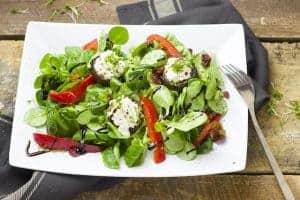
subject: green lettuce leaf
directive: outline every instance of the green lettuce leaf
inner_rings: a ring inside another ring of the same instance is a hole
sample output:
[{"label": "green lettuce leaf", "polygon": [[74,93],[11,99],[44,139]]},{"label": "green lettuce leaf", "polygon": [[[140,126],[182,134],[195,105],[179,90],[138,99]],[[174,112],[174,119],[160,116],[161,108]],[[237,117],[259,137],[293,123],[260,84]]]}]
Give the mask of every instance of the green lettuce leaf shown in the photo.
[{"label": "green lettuce leaf", "polygon": [[143,144],[141,139],[136,138],[132,140],[131,144],[127,149],[124,156],[126,165],[129,167],[137,166],[142,164],[144,160],[144,158],[146,154],[146,146],[147,145]]},{"label": "green lettuce leaf", "polygon": [[25,113],[24,120],[27,124],[33,127],[41,127],[45,125],[47,120],[47,110],[42,107],[38,108],[32,108],[30,109]]},{"label": "green lettuce leaf", "polygon": [[102,155],[102,159],[105,166],[112,169],[118,169],[120,164],[120,156],[119,147],[120,143],[117,143],[113,146],[108,147],[101,153]]},{"label": "green lettuce leaf", "polygon": [[200,146],[197,150],[197,154],[205,154],[213,150],[213,142],[210,137],[206,139]]}]

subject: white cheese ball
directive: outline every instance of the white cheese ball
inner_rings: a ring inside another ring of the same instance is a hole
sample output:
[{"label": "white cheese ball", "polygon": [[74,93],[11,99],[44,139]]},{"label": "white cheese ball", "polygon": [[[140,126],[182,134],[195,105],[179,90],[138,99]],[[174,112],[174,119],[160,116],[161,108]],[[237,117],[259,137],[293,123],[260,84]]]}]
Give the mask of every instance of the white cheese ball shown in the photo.
[{"label": "white cheese ball", "polygon": [[172,84],[176,84],[189,79],[192,77],[192,68],[189,66],[183,66],[182,68],[179,72],[173,69],[173,65],[177,62],[179,58],[169,58],[166,65],[165,64],[164,75],[165,79]]},{"label": "white cheese ball", "polygon": [[[125,62],[112,51],[111,50],[107,50],[99,55],[99,57],[95,58],[93,65],[94,66],[92,66],[95,72],[101,79],[105,80],[109,80],[114,77],[119,77],[124,73],[125,67]],[[111,63],[107,58],[109,57],[112,56],[118,59],[120,60],[116,63]]]},{"label": "white cheese ball", "polygon": [[111,100],[110,103],[108,114],[112,121],[118,128],[118,129],[123,136],[128,137],[130,136],[130,129],[135,128],[139,123],[140,112],[138,104],[127,97],[122,97],[122,99],[118,103],[117,100]]}]

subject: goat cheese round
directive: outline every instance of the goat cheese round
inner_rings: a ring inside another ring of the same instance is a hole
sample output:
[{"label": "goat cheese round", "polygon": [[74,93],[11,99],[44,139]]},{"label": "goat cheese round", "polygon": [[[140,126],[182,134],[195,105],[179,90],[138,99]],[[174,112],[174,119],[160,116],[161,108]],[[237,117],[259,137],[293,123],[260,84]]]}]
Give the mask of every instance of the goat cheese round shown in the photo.
[{"label": "goat cheese round", "polygon": [[124,73],[125,67],[125,63],[122,58],[117,55],[116,54],[116,53],[110,50],[108,50],[102,53],[92,61],[92,66],[97,76],[104,80],[109,80],[114,77],[119,77]]},{"label": "goat cheese round", "polygon": [[193,71],[191,66],[187,66],[187,65],[180,66],[180,69],[176,69],[175,63],[179,61],[179,58],[169,58],[166,65],[165,66],[164,73],[164,77],[170,84],[175,85],[182,82],[187,80],[191,78],[192,76]]},{"label": "goat cheese round", "polygon": [[127,97],[122,97],[120,101],[115,100],[115,99],[111,100],[109,104],[110,104],[108,111],[108,115],[112,121],[118,128],[118,129],[123,136],[129,137],[130,135],[130,130],[134,129],[139,123],[140,119],[140,109],[137,103]]}]

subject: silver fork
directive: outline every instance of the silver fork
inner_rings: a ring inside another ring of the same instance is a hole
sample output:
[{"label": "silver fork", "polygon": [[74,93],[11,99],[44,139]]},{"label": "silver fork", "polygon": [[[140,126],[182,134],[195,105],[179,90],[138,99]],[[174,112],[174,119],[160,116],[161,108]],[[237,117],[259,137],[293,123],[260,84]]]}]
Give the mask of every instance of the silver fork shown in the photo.
[{"label": "silver fork", "polygon": [[250,77],[245,73],[234,66],[230,64],[228,65],[221,66],[222,71],[229,79],[243,98],[247,105],[251,116],[254,127],[257,133],[259,139],[263,147],[270,164],[272,168],[278,183],[284,196],[286,200],[295,200],[294,196],[285,180],[280,168],[273,155],[268,144],[267,143],[260,127],[257,120],[254,109],[254,103],[255,91]]}]

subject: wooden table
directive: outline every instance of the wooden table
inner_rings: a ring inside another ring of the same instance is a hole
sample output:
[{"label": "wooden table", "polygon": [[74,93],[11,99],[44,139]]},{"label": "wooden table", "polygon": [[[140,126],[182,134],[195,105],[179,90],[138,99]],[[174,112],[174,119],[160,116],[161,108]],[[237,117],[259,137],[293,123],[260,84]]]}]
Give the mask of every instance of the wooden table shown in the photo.
[{"label": "wooden table", "polygon": [[[247,167],[244,171],[232,174],[181,178],[129,179],[119,185],[103,191],[93,192],[87,192],[79,195],[76,199],[88,200],[127,199],[139,200],[166,199],[178,200],[185,199],[189,200],[204,199],[283,199],[282,195],[253,128],[250,123]],[[290,100],[300,100],[300,43],[300,5],[299,0],[233,0],[233,3],[240,12],[256,34],[261,40],[268,51],[269,55],[271,81],[275,83],[277,87],[284,95],[283,100],[279,102],[279,113],[289,112],[285,104]],[[58,0],[49,8],[40,5],[47,1],[29,0],[0,0],[0,108],[3,113],[11,115],[13,111],[16,87],[22,51],[26,23],[31,20],[48,21],[53,7],[63,7],[64,1]],[[259,114],[259,121],[268,142],[296,198],[300,200],[300,121],[291,115],[286,123],[282,123],[284,116],[274,117],[269,117],[264,108]],[[107,0],[108,5],[100,6],[95,2],[89,1],[81,7],[83,13],[78,22],[83,23],[119,23],[115,10],[116,6],[126,3],[135,2],[135,0]],[[22,9],[29,8],[29,14],[11,14],[10,10],[14,8]],[[67,16],[60,15],[55,17],[54,21],[61,22],[71,22]]]}]

